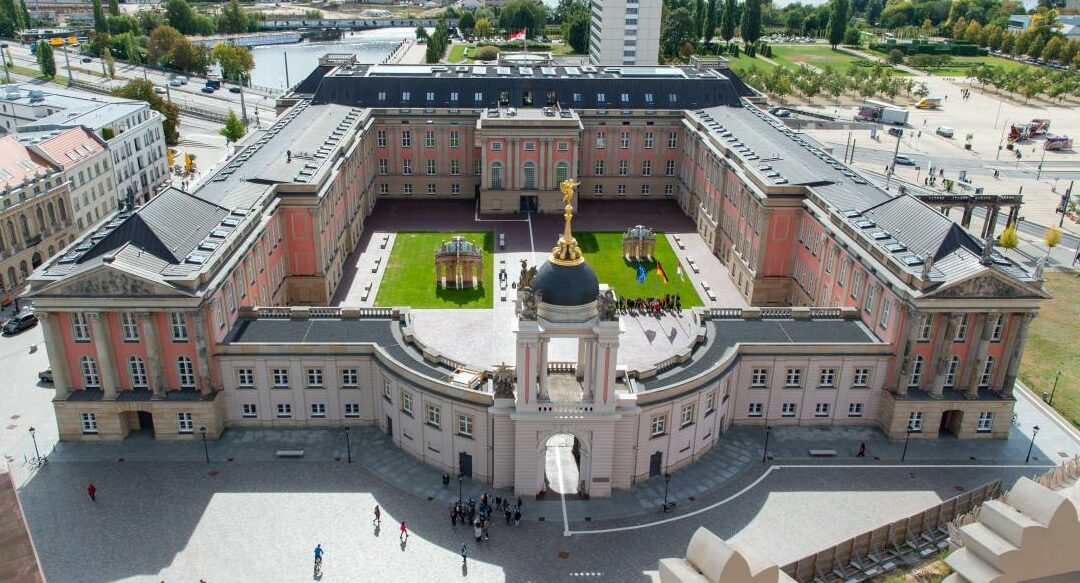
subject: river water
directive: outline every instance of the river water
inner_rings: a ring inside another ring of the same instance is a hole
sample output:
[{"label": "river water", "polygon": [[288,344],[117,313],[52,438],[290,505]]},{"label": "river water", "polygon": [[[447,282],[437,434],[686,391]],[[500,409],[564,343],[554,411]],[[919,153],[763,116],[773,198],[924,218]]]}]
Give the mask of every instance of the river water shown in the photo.
[{"label": "river water", "polygon": [[405,28],[388,28],[375,30],[346,32],[347,36],[335,42],[320,42],[252,47],[255,64],[251,80],[253,85],[277,88],[286,88],[285,63],[287,54],[289,84],[295,84],[304,78],[317,66],[319,58],[327,53],[355,53],[360,63],[379,63],[393,50],[402,39],[415,37],[415,29]]}]

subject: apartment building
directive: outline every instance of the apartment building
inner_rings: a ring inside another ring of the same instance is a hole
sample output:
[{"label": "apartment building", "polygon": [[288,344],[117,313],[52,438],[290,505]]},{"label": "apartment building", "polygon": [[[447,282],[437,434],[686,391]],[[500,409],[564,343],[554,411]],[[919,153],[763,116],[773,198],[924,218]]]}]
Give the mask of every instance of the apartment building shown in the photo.
[{"label": "apartment building", "polygon": [[105,142],[92,132],[81,126],[72,129],[41,132],[28,132],[17,134],[16,138],[30,150],[54,166],[62,168],[68,179],[69,203],[74,215],[77,229],[81,232],[93,225],[115,210],[122,201],[115,194],[113,176]]}]

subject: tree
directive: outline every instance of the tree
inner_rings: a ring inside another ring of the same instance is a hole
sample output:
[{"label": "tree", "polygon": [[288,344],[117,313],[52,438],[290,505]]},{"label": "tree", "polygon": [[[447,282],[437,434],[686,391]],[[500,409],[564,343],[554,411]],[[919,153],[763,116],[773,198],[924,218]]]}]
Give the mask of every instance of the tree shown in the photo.
[{"label": "tree", "polygon": [[490,38],[493,34],[493,26],[492,21],[488,18],[478,18],[474,30],[477,37],[484,38]]},{"label": "tree", "polygon": [[50,44],[43,40],[38,43],[36,51],[36,60],[43,75],[50,78],[56,75],[57,70],[54,56],[54,52]]},{"label": "tree", "polygon": [[466,11],[458,18],[458,27],[465,36],[471,35],[476,25],[476,20],[473,11]]},{"label": "tree", "polygon": [[694,21],[688,8],[679,8],[668,13],[667,17],[663,22],[660,41],[661,52],[669,57],[676,55],[681,48],[692,36],[694,29]]},{"label": "tree", "polygon": [[5,37],[9,38],[13,37],[16,29],[15,23],[7,14],[0,14],[0,37]]},{"label": "tree", "polygon": [[999,236],[998,245],[1006,250],[1006,253],[1019,245],[1020,241],[1016,229],[1015,223],[1009,225]]},{"label": "tree", "polygon": [[423,25],[419,25],[416,27],[415,34],[416,40],[419,42],[426,42],[430,39],[426,29]]},{"label": "tree", "polygon": [[761,37],[761,0],[745,0],[743,7],[742,19],[740,25],[740,34],[745,44],[749,45],[756,42]]},{"label": "tree", "polygon": [[230,2],[223,7],[218,18],[218,31],[222,33],[229,33],[236,34],[246,32],[248,28],[248,18],[237,0],[230,0]]},{"label": "tree", "polygon": [[92,0],[92,6],[94,25],[95,32],[108,32],[108,23],[100,0]]},{"label": "tree", "polygon": [[32,23],[28,8],[25,0],[20,0],[20,14],[21,20],[25,27],[30,27]]},{"label": "tree", "polygon": [[104,46],[102,50],[104,62],[105,62],[108,75],[110,79],[115,79],[115,62],[112,56],[111,51],[108,46]]},{"label": "tree", "polygon": [[1059,36],[1053,36],[1042,49],[1041,57],[1046,60],[1051,61],[1057,61],[1061,58],[1065,45],[1065,41]]},{"label": "tree", "polygon": [[730,42],[734,36],[736,25],[736,13],[737,9],[736,4],[736,0],[724,0],[724,4],[721,16],[720,35],[725,42]]},{"label": "tree", "polygon": [[876,25],[884,7],[884,3],[883,0],[869,0],[867,4],[866,13],[866,19],[869,24],[873,26]]},{"label": "tree", "polygon": [[241,83],[246,79],[248,74],[254,67],[253,57],[248,47],[219,43],[212,47],[210,54],[212,61],[218,63],[222,71],[222,77]]},{"label": "tree", "polygon": [[219,134],[225,137],[228,143],[233,142],[237,142],[246,134],[246,129],[242,121],[237,115],[234,110],[230,109],[227,115],[224,127],[219,130]]},{"label": "tree", "polygon": [[176,29],[170,26],[162,25],[153,30],[149,37],[146,47],[147,60],[150,64],[157,65],[163,65],[168,64],[174,49],[177,45],[186,40],[184,36]]},{"label": "tree", "polygon": [[583,11],[588,12],[590,9],[589,3],[585,0],[560,0],[553,12],[552,17],[554,23],[564,23],[570,16],[576,12]]},{"label": "tree", "polygon": [[109,10],[109,14],[113,16],[119,16],[120,12],[118,4],[118,0],[109,0],[108,3]]},{"label": "tree", "polygon": [[1062,231],[1054,226],[1046,230],[1043,236],[1043,241],[1047,248],[1047,255],[1049,255],[1051,250],[1061,242],[1062,236]]},{"label": "tree", "polygon": [[828,36],[829,43],[834,50],[843,41],[848,23],[848,0],[833,0],[831,6]]},{"label": "tree", "polygon": [[140,79],[129,81],[125,86],[111,92],[114,96],[133,100],[146,101],[154,111],[161,113],[163,117],[163,127],[167,144],[174,145],[178,142],[179,135],[177,130],[179,117],[179,111],[178,106],[167,102],[159,95],[154,92],[154,86],[152,82]]},{"label": "tree", "polygon": [[717,21],[718,16],[717,7],[718,0],[708,0],[707,6],[704,36],[704,40],[706,44],[710,44],[716,33]]},{"label": "tree", "polygon": [[183,71],[205,76],[211,63],[210,56],[210,51],[205,45],[192,43],[185,37],[181,37],[180,41],[174,46],[168,60],[168,64]]},{"label": "tree", "polygon": [[904,57],[904,53],[900,49],[894,48],[889,51],[887,59],[889,63],[895,65],[903,63]]},{"label": "tree", "polygon": [[166,19],[169,25],[186,35],[206,35],[213,33],[213,24],[208,17],[194,12],[187,0],[167,0],[165,6]]},{"label": "tree", "polygon": [[591,14],[587,11],[579,11],[572,14],[563,22],[562,29],[562,36],[575,53],[583,54],[588,52],[591,20]]},{"label": "tree", "polygon": [[498,21],[499,27],[510,32],[515,32],[524,29],[531,35],[538,35],[547,19],[547,11],[545,6],[532,0],[511,0],[503,6],[498,15]]},{"label": "tree", "polygon": [[706,10],[707,11],[705,0],[694,0],[694,32],[692,42],[697,43],[703,36],[707,18]]}]

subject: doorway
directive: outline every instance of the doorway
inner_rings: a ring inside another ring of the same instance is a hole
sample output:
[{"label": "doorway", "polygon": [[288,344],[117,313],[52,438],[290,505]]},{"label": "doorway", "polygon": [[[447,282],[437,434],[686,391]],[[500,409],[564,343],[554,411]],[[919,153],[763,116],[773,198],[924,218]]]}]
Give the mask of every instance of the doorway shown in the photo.
[{"label": "doorway", "polygon": [[942,415],[941,422],[939,428],[939,437],[946,434],[950,434],[955,437],[959,436],[961,431],[964,413],[962,410],[947,410]]},{"label": "doorway", "polygon": [[573,434],[557,434],[550,437],[545,444],[544,465],[544,490],[556,494],[566,497],[571,497],[586,493],[580,465],[581,457],[581,448],[580,441]]},{"label": "doorway", "polygon": [[139,427],[137,428],[141,431],[147,431],[152,434],[154,433],[154,422],[152,413],[145,411],[138,411],[137,416]]},{"label": "doorway", "polygon": [[459,467],[459,475],[460,475],[466,478],[472,478],[472,464],[473,460],[471,455],[464,452],[460,452],[458,465]]},{"label": "doorway", "polygon": [[663,453],[658,451],[650,456],[649,477],[659,476],[662,472],[662,463]]},{"label": "doorway", "polygon": [[538,208],[538,196],[529,195],[531,196],[520,196],[519,198],[520,212],[527,213],[537,212]]},{"label": "doorway", "polygon": [[386,416],[386,429],[388,437],[393,438],[393,422],[391,416]]}]

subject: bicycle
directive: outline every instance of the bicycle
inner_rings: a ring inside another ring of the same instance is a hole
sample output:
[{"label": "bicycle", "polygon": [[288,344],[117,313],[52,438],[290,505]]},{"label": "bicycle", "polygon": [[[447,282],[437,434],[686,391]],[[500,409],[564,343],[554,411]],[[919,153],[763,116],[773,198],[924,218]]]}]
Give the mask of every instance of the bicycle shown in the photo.
[{"label": "bicycle", "polygon": [[677,506],[677,501],[671,501],[669,502],[665,502],[661,504],[660,511],[662,513],[668,513],[673,511]]},{"label": "bicycle", "polygon": [[314,564],[314,577],[317,579],[322,577],[322,557],[316,557]]}]

